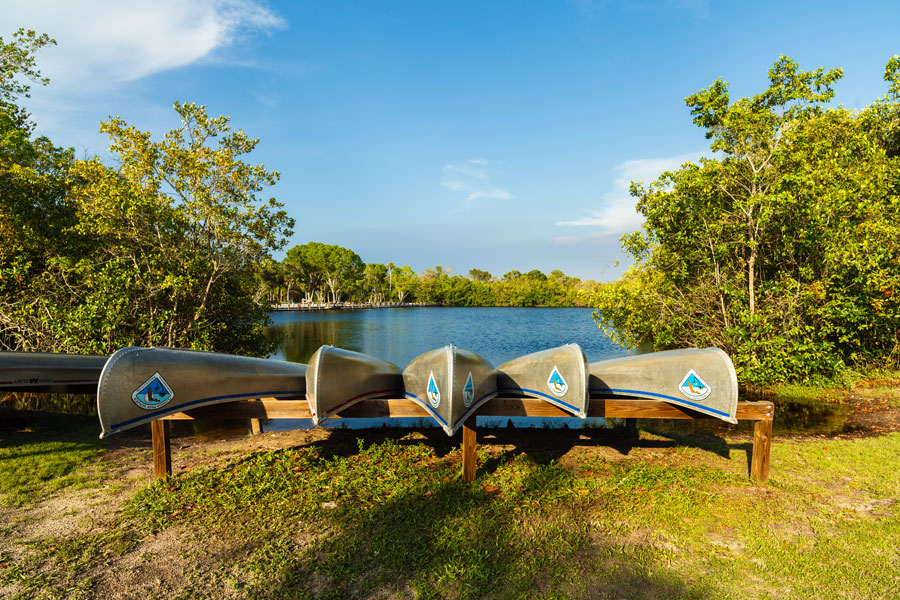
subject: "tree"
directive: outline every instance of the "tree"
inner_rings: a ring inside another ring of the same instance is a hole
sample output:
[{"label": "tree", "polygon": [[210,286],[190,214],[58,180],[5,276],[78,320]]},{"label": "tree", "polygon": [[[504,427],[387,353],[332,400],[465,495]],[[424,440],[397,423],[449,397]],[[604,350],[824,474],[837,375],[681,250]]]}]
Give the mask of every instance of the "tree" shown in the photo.
[{"label": "tree", "polygon": [[295,246],[288,250],[282,264],[284,271],[304,293],[306,303],[312,302],[314,297],[324,297],[324,289],[323,291],[326,263],[327,245],[316,242],[310,242],[306,244]]},{"label": "tree", "polygon": [[469,270],[469,276],[473,281],[488,282],[492,279],[491,273],[487,271],[474,268]]},{"label": "tree", "polygon": [[419,280],[414,270],[408,265],[404,265],[400,268],[395,270],[393,276],[393,283],[395,292],[396,292],[398,301],[402,303],[407,300],[408,296],[414,295],[418,288]]},{"label": "tree", "polygon": [[[898,321],[889,253],[898,232],[897,199],[898,164],[883,142],[884,106],[878,115],[870,109],[859,114],[822,107],[833,95],[832,84],[842,75],[839,69],[802,72],[792,60],[781,57],[769,73],[769,87],[761,94],[731,103],[722,80],[686,99],[696,124],[704,128],[718,156],[665,173],[648,187],[633,183],[631,190],[646,221],[642,230],[623,237],[623,245],[637,263],[621,280],[597,291],[598,320],[620,341],[631,347],[647,341],[658,349],[715,344],[730,352],[742,381],[765,382],[839,373],[847,365],[898,356]],[[876,303],[888,308],[873,311]]]},{"label": "tree", "polygon": [[387,285],[388,273],[388,267],[382,264],[372,263],[365,265],[363,273],[365,280],[365,290],[368,294],[370,302],[376,303],[384,301],[384,289]]},{"label": "tree", "polygon": [[14,350],[30,350],[53,349],[53,345],[47,345],[47,315],[39,309],[37,287],[58,254],[71,251],[81,246],[71,231],[74,221],[74,212],[65,201],[68,187],[67,172],[73,156],[72,150],[56,147],[47,137],[30,138],[34,127],[26,111],[15,103],[22,97],[28,97],[31,83],[47,84],[48,80],[36,69],[35,54],[42,48],[56,43],[47,36],[19,29],[8,44],[0,37],[0,348]]},{"label": "tree", "polygon": [[149,133],[135,129],[116,116],[100,126],[112,139],[111,149],[121,164],[114,170],[97,159],[76,161],[71,170],[72,192],[69,199],[77,214],[76,233],[91,241],[84,256],[61,257],[53,274],[53,293],[41,304],[56,320],[55,334],[64,348],[106,353],[125,345],[161,345],[254,354],[267,353],[269,344],[262,330],[267,321],[266,306],[252,299],[252,276],[258,265],[283,245],[294,224],[274,198],[261,202],[256,194],[277,181],[279,175],[261,165],[250,165],[240,158],[254,149],[258,141],[230,128],[227,117],[209,117],[202,105],[175,103],[182,124],[155,143]]}]

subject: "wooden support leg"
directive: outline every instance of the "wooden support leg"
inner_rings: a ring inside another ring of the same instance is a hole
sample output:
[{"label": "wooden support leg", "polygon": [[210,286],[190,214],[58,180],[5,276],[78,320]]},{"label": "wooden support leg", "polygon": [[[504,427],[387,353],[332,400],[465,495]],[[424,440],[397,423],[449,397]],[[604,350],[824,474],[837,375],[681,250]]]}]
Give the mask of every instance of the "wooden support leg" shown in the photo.
[{"label": "wooden support leg", "polygon": [[169,425],[168,421],[162,420],[156,420],[151,422],[153,456],[154,464],[154,473],[157,478],[163,478],[171,474],[171,452],[169,430]]},{"label": "wooden support leg", "polygon": [[252,418],[248,420],[250,421],[251,433],[253,435],[261,434],[263,432],[262,425],[262,419]]},{"label": "wooden support leg", "polygon": [[476,476],[476,418],[473,414],[463,425],[463,445],[462,449],[463,455],[463,482],[470,483],[474,481]]},{"label": "wooden support leg", "polygon": [[626,418],[625,423],[626,435],[628,439],[633,440],[638,439],[639,435],[637,429],[636,418]]},{"label": "wooden support leg", "polygon": [[769,476],[771,443],[773,423],[773,419],[770,417],[755,422],[754,429],[753,448],[751,462],[751,479],[761,483],[767,483]]}]

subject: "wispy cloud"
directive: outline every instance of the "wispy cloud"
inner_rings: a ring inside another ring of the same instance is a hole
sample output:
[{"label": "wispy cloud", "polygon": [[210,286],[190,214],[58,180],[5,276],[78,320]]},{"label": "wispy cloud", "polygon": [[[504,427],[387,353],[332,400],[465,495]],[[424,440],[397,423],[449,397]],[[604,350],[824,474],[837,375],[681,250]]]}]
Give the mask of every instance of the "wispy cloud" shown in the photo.
[{"label": "wispy cloud", "polygon": [[631,181],[640,181],[648,184],[666,171],[676,169],[686,162],[698,160],[704,153],[696,152],[671,157],[629,160],[615,166],[617,176],[613,183],[612,190],[602,195],[598,208],[586,210],[587,214],[569,220],[556,222],[557,226],[563,227],[590,228],[584,236],[567,234],[558,236],[553,240],[559,244],[567,245],[581,242],[585,238],[606,238],[637,230],[643,222],[643,217],[635,211],[635,200],[628,192]]},{"label": "wispy cloud", "polygon": [[286,27],[285,20],[254,0],[130,0],[95,0],[88,2],[30,0],[10,3],[3,8],[4,22],[20,25],[46,33],[57,40],[59,47],[43,51],[39,59],[41,69],[58,87],[100,86],[139,79],[155,73],[209,59],[216,50],[227,47],[249,34],[269,31]]},{"label": "wispy cloud", "polygon": [[490,182],[491,176],[488,170],[492,163],[482,158],[474,158],[461,163],[448,164],[443,167],[441,185],[445,188],[454,192],[465,194],[463,202],[456,210],[461,210],[470,204],[480,200],[509,200],[515,198],[510,192]]}]

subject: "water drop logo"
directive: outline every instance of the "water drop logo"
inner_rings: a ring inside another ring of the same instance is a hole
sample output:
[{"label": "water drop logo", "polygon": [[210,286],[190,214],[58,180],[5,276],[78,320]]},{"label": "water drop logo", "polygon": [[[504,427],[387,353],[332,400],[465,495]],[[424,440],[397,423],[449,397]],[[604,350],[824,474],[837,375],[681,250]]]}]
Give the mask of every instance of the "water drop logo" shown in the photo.
[{"label": "water drop logo", "polygon": [[679,385],[679,389],[684,396],[692,400],[702,400],[708,397],[711,392],[711,388],[691,369],[685,376]]},{"label": "water drop logo", "polygon": [[554,366],[552,371],[547,381],[548,387],[553,394],[558,397],[565,396],[568,390],[568,385],[558,370],[557,366]]},{"label": "water drop logo", "polygon": [[440,392],[434,378],[433,372],[431,372],[429,378],[426,394],[430,404],[435,408],[438,408],[441,400]]},{"label": "water drop logo", "polygon": [[465,406],[468,408],[474,399],[475,393],[471,372],[469,372],[467,380],[465,385],[463,389],[463,398]]},{"label": "water drop logo", "polygon": [[132,399],[136,405],[146,410],[154,410],[163,407],[171,401],[174,395],[172,390],[160,374],[158,371],[132,393]]}]

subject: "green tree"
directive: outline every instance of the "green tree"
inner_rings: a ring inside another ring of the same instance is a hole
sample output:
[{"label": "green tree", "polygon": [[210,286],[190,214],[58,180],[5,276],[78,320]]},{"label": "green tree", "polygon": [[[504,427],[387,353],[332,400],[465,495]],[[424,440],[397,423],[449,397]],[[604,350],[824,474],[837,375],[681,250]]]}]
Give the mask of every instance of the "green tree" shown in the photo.
[{"label": "green tree", "polygon": [[261,202],[256,194],[277,181],[279,175],[261,165],[250,165],[241,159],[259,143],[240,130],[232,131],[227,117],[209,117],[201,105],[175,103],[182,124],[156,143],[149,132],[141,132],[115,116],[100,127],[112,139],[111,150],[120,162],[117,169],[108,168],[99,159],[76,161],[71,170],[73,186],[70,200],[77,213],[76,233],[91,242],[85,255],[62,259],[53,280],[53,293],[41,304],[56,321],[55,334],[65,348],[106,353],[125,345],[163,345],[254,354],[266,353],[269,345],[262,330],[267,320],[266,305],[253,299],[253,275],[259,265],[284,244],[293,224],[274,197]]},{"label": "green tree", "polygon": [[25,110],[16,104],[20,98],[28,97],[31,83],[48,84],[36,68],[35,55],[40,49],[56,43],[47,36],[20,29],[8,43],[0,37],[0,348],[15,350],[52,350],[55,346],[48,343],[48,317],[37,306],[39,286],[58,255],[80,247],[70,230],[74,222],[74,211],[66,204],[68,166],[72,163],[73,150],[56,147],[45,137],[32,138],[34,126]]},{"label": "green tree", "polygon": [[897,278],[889,257],[898,235],[898,164],[874,131],[883,131],[885,108],[854,113],[822,107],[833,95],[832,85],[841,75],[840,69],[801,72],[793,61],[782,56],[769,73],[769,87],[761,94],[731,103],[722,80],[686,99],[696,123],[705,129],[718,156],[666,173],[649,186],[631,185],[638,209],[647,218],[643,230],[623,237],[624,247],[637,263],[621,280],[597,291],[598,318],[619,341],[631,347],[647,342],[658,348],[715,345],[728,350],[743,381],[761,382],[835,374],[846,366],[897,356],[900,325],[894,296]]},{"label": "green tree", "polygon": [[408,301],[411,296],[415,298],[419,285],[419,278],[413,269],[408,264],[403,266],[393,272],[393,285],[398,301],[402,303]]},{"label": "green tree", "polygon": [[469,276],[473,281],[488,282],[492,279],[491,273],[487,271],[474,268],[469,270]]},{"label": "green tree", "polygon": [[368,297],[368,301],[374,303],[383,302],[385,297],[386,288],[388,287],[388,267],[382,264],[371,263],[365,265],[363,272],[365,283],[364,289]]}]

